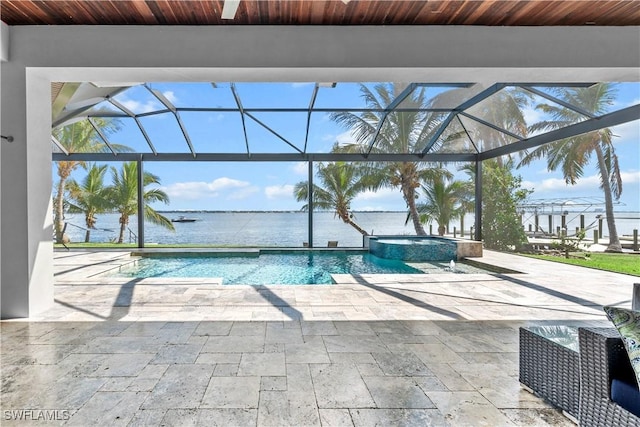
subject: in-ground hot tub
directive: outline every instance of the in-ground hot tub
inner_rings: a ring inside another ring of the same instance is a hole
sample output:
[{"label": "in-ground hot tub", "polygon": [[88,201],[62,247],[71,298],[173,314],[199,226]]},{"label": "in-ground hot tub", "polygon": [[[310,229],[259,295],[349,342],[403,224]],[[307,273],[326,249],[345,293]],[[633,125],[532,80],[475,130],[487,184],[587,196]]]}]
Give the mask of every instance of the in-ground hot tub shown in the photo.
[{"label": "in-ground hot tub", "polygon": [[468,257],[482,257],[482,243],[474,241],[462,240],[431,236],[366,236],[365,241],[365,246],[368,246],[370,253],[378,257],[382,258],[416,262],[429,261],[443,261],[458,260]]}]

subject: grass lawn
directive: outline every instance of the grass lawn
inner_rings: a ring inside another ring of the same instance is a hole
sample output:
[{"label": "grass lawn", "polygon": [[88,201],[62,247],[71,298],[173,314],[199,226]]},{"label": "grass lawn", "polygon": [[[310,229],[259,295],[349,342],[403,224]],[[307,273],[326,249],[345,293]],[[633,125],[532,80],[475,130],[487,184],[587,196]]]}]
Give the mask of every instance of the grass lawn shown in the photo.
[{"label": "grass lawn", "polygon": [[640,255],[634,254],[620,254],[598,253],[590,253],[588,257],[583,257],[585,253],[573,254],[582,258],[567,258],[558,256],[544,255],[527,255],[535,258],[575,265],[631,275],[640,276]]}]

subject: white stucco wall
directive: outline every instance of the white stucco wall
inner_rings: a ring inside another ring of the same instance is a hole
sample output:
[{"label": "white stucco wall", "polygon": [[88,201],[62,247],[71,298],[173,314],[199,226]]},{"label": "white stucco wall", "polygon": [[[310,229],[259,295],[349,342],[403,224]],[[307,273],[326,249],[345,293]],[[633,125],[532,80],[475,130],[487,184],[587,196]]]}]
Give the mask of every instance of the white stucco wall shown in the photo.
[{"label": "white stucco wall", "polygon": [[48,307],[53,301],[51,206],[50,105],[49,82],[54,81],[394,81],[415,82],[553,82],[640,81],[640,27],[327,27],[190,27],[22,26],[10,28],[9,61],[1,63],[2,108],[1,113],[2,133],[14,135],[14,144],[1,144],[1,277],[2,317],[26,317]]}]

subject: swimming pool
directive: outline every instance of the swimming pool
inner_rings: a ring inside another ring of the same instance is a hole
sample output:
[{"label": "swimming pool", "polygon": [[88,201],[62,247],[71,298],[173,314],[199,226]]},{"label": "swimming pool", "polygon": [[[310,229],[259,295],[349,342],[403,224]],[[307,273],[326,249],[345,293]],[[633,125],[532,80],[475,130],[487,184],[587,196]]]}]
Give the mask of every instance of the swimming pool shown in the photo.
[{"label": "swimming pool", "polygon": [[253,254],[208,254],[181,256],[162,254],[158,256],[144,256],[134,263],[122,268],[113,275],[121,277],[132,277],[141,278],[164,277],[183,278],[187,277],[222,278],[224,284],[264,285],[269,284],[333,284],[331,274],[422,274],[423,272],[406,264],[402,261],[379,258],[366,252],[328,251],[300,251],[280,253],[261,252]]}]

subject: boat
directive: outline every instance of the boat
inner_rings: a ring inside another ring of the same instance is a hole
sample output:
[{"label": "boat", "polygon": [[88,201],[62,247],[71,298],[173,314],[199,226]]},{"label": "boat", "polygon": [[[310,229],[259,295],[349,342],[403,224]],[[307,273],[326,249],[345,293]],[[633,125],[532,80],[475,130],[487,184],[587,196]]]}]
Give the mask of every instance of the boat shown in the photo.
[{"label": "boat", "polygon": [[179,216],[178,218],[174,218],[170,220],[173,222],[194,222],[198,219],[193,218],[189,218],[185,216]]}]

